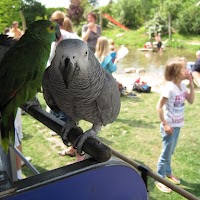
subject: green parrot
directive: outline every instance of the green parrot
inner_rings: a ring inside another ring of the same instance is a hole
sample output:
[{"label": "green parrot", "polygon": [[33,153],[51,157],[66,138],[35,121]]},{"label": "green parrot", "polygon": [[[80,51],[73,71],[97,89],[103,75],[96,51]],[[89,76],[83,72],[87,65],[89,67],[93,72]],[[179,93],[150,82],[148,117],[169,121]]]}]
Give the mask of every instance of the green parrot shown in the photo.
[{"label": "green parrot", "polygon": [[14,122],[17,110],[19,106],[33,99],[37,93],[37,89],[41,87],[42,76],[46,66],[47,61],[49,57],[52,42],[60,39],[61,35],[58,25],[54,22],[46,20],[38,20],[29,25],[23,36],[8,50],[0,61],[0,117],[1,115],[0,124],[1,131],[0,138],[0,144],[5,152],[7,153],[10,144],[14,145]]}]

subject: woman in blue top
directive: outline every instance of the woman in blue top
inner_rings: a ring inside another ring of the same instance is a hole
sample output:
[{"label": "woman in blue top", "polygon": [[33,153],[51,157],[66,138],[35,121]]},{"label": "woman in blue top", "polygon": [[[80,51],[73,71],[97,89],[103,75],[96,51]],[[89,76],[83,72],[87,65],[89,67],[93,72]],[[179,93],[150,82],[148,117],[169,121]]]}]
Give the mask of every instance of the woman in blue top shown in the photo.
[{"label": "woman in blue top", "polygon": [[107,72],[111,74],[117,70],[117,68],[116,64],[118,61],[116,58],[113,64],[112,57],[110,54],[110,52],[108,40],[105,36],[102,36],[98,38],[97,42],[95,55],[97,59],[98,59],[101,64],[101,65]]}]

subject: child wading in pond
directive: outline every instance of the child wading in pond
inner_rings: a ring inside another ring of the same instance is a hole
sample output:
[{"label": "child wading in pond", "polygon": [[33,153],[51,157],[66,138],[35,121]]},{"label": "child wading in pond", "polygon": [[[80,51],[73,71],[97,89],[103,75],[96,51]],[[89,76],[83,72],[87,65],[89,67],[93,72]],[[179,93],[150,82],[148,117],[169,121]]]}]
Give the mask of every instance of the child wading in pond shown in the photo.
[{"label": "child wading in pond", "polygon": [[[160,98],[157,104],[156,108],[161,122],[160,126],[160,130],[162,139],[162,151],[158,161],[158,173],[161,177],[166,178],[172,182],[176,184],[180,184],[180,180],[173,175],[171,165],[171,157],[174,152],[177,142],[180,130],[180,129],[184,124],[184,106],[185,98],[191,105],[194,101],[194,87],[192,77],[188,70],[186,68],[186,59],[177,57],[171,60],[167,63],[165,71],[165,78],[167,82]],[[171,189],[159,182],[155,182],[156,186],[163,192],[170,193]],[[186,86],[181,80],[188,79],[190,83],[189,90],[187,90]]]}]

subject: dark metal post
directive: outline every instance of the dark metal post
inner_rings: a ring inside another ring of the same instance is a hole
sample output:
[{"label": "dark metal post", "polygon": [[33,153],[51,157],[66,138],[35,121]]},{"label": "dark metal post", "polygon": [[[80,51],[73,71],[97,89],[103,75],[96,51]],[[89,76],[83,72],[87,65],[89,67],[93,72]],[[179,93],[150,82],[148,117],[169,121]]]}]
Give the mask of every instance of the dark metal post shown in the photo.
[{"label": "dark metal post", "polygon": [[147,190],[148,193],[148,171],[149,171],[148,167],[141,165],[138,167],[139,172],[140,170],[141,172],[141,176],[146,186]]},{"label": "dark metal post", "polygon": [[9,177],[12,181],[17,181],[16,166],[16,159],[14,151],[10,148],[9,149],[8,153],[6,154],[1,147],[0,145],[0,171],[5,171]]}]

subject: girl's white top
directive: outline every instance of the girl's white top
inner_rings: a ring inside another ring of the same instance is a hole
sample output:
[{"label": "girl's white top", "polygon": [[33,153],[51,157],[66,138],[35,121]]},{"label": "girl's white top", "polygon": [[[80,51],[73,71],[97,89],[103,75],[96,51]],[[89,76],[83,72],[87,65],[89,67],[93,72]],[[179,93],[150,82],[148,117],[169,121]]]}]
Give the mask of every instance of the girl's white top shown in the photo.
[{"label": "girl's white top", "polygon": [[179,89],[173,82],[169,81],[170,82],[167,82],[162,93],[162,96],[167,98],[168,99],[167,103],[164,106],[164,117],[167,122],[169,126],[174,127],[182,127],[184,124],[184,108],[185,100],[187,89],[184,83],[181,83]]}]

